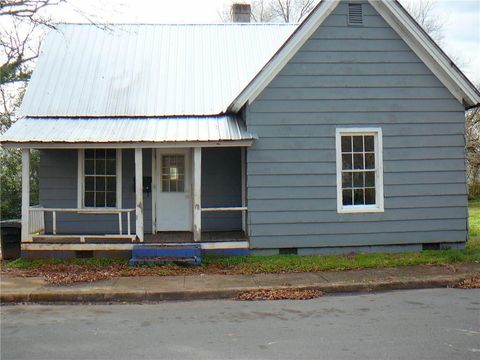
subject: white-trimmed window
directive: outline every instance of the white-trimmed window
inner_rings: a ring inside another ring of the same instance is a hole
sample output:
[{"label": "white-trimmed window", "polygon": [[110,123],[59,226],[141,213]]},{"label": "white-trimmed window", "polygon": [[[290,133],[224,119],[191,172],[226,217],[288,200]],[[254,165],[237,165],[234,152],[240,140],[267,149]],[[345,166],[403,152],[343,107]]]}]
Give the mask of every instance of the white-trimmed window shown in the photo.
[{"label": "white-trimmed window", "polygon": [[336,131],[336,151],[337,173],[337,212],[342,213],[373,212],[384,212],[383,185],[383,167],[382,132],[381,128],[338,128]]},{"label": "white-trimmed window", "polygon": [[80,149],[78,155],[78,207],[111,208],[121,208],[121,149]]}]

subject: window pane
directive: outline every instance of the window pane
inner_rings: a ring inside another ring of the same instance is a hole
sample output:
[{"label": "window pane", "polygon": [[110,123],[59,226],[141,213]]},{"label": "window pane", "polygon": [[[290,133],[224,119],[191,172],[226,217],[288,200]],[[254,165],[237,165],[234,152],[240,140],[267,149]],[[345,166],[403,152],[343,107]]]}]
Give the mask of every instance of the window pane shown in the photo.
[{"label": "window pane", "polygon": [[116,150],[114,149],[107,149],[106,152],[106,158],[109,159],[115,159],[116,157]]},{"label": "window pane", "polygon": [[352,168],[352,155],[350,154],[343,154],[342,157],[342,169],[347,170],[353,169]]},{"label": "window pane", "polygon": [[167,180],[163,179],[162,182],[162,190],[163,192],[167,192],[171,191],[169,189],[169,182]]},{"label": "window pane", "polygon": [[374,169],[375,167],[375,154],[373,153],[366,153],[365,156],[365,168],[368,169]]},{"label": "window pane", "polygon": [[363,152],[363,136],[354,136],[353,139],[353,151],[356,152]]},{"label": "window pane", "polygon": [[86,176],[85,179],[85,191],[94,191],[94,177],[90,176]]},{"label": "window pane", "polygon": [[373,171],[368,171],[370,172],[365,172],[365,187],[375,187],[375,172]]},{"label": "window pane", "polygon": [[95,171],[97,175],[105,175],[105,160],[101,159],[100,161],[98,158],[95,161]]},{"label": "window pane", "polygon": [[365,204],[372,205],[374,205],[376,202],[375,188],[368,188],[366,189],[365,190]]},{"label": "window pane", "polygon": [[105,191],[105,178],[103,177],[96,177],[95,182],[95,190],[98,191]]},{"label": "window pane", "polygon": [[90,149],[86,149],[85,152],[85,159],[94,159],[95,150]]},{"label": "window pane", "polygon": [[364,160],[363,154],[354,154],[354,169],[364,169],[363,159]]},{"label": "window pane", "polygon": [[111,191],[115,192],[116,190],[116,178],[114,177],[107,177],[106,180],[106,189],[107,191]]},{"label": "window pane", "polygon": [[106,174],[109,175],[115,175],[116,173],[116,161],[114,160],[107,160],[106,163]]},{"label": "window pane", "polygon": [[85,192],[85,196],[84,205],[88,207],[92,207],[95,206],[94,201],[94,193],[92,192]]},{"label": "window pane", "polygon": [[94,173],[94,160],[85,160],[85,168],[84,170],[86,175],[93,175]]},{"label": "window pane", "polygon": [[104,149],[96,149],[95,151],[95,155],[96,159],[105,159],[106,155],[106,150]]},{"label": "window pane", "polygon": [[363,205],[364,203],[364,190],[362,189],[355,189],[354,192],[354,205]]},{"label": "window pane", "polygon": [[107,192],[106,195],[106,206],[111,207],[115,207],[116,205],[116,193],[114,192]]},{"label": "window pane", "polygon": [[95,193],[96,199],[96,206],[99,207],[105,207],[105,192],[97,192]]},{"label": "window pane", "polygon": [[180,180],[179,182],[178,180],[178,187],[177,191],[182,192],[184,192],[184,181]]},{"label": "window pane", "polygon": [[362,172],[357,172],[353,174],[353,180],[354,186],[355,188],[364,187],[364,173]]},{"label": "window pane", "polygon": [[353,204],[352,199],[352,190],[343,190],[342,195],[343,205],[351,205]]},{"label": "window pane", "polygon": [[341,139],[341,148],[342,152],[350,152],[352,151],[352,147],[351,140],[352,142],[351,136],[342,136]]},{"label": "window pane", "polygon": [[366,136],[364,137],[365,145],[365,152],[373,152],[374,150],[374,136]]},{"label": "window pane", "polygon": [[352,173],[350,172],[343,172],[342,175],[342,188],[352,188]]}]

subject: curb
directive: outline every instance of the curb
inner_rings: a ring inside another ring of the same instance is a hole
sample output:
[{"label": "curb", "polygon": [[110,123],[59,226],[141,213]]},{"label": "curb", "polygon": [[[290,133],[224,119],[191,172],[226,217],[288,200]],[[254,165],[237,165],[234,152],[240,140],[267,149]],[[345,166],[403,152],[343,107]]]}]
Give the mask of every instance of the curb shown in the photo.
[{"label": "curb", "polygon": [[129,291],[118,291],[111,289],[104,291],[93,290],[95,291],[63,289],[57,292],[49,291],[17,292],[1,293],[0,298],[0,303],[4,304],[27,303],[53,303],[57,302],[84,303],[125,302],[133,303],[163,301],[181,301],[223,299],[231,299],[246,291],[257,291],[263,289],[317,290],[321,291],[326,294],[353,293],[364,293],[378,291],[431,288],[440,288],[451,287],[464,280],[469,278],[475,274],[464,274],[460,275],[427,277],[429,278],[386,281],[375,281],[364,283],[346,283],[348,282],[323,284],[290,286],[229,288],[219,289],[172,291],[135,290]]}]

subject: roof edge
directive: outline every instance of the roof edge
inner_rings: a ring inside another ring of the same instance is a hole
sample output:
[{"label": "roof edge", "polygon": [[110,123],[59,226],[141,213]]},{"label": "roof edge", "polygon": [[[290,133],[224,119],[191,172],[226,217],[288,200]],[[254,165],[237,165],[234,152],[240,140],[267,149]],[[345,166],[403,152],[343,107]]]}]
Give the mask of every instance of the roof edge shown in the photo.
[{"label": "roof edge", "polygon": [[480,105],[480,92],[475,86],[431,37],[418,23],[404,7],[400,4],[398,0],[385,0],[381,1],[369,0],[370,4],[382,15],[387,22],[411,48],[415,53],[463,106],[468,109]]}]

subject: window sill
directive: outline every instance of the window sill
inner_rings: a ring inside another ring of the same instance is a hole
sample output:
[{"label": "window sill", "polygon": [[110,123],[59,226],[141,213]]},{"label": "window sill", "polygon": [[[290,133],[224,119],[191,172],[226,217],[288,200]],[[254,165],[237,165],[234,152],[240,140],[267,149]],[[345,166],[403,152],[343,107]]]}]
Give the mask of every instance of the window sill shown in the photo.
[{"label": "window sill", "polygon": [[341,207],[337,209],[337,213],[343,214],[372,213],[381,213],[385,212],[383,207],[371,206],[347,206],[345,207]]}]

